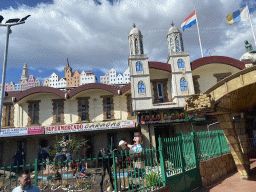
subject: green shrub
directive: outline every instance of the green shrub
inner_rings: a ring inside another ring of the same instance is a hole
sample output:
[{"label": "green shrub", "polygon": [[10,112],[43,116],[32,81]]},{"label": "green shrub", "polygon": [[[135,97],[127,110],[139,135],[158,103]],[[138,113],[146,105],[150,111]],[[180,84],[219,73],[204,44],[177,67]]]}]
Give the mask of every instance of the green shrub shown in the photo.
[{"label": "green shrub", "polygon": [[159,186],[163,183],[162,182],[160,175],[156,173],[149,173],[151,174],[147,174],[146,177],[146,182],[147,186],[153,186],[154,189],[154,186]]}]

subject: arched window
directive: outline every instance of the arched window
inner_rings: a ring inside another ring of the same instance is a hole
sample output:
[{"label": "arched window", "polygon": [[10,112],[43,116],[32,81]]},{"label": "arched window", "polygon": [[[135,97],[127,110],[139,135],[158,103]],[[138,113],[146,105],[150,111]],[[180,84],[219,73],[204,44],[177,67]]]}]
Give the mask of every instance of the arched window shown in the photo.
[{"label": "arched window", "polygon": [[141,81],[139,82],[138,83],[138,93],[145,93],[145,86],[143,82]]},{"label": "arched window", "polygon": [[175,52],[174,51],[174,43],[172,38],[170,38],[170,45],[171,53]]},{"label": "arched window", "polygon": [[176,52],[180,52],[180,45],[178,37],[175,38],[176,48]]},{"label": "arched window", "polygon": [[140,41],[140,48],[141,54],[145,54],[143,52],[143,43],[141,38]]},{"label": "arched window", "polygon": [[135,38],[135,54],[138,54],[139,52],[138,44],[138,40],[139,39]]},{"label": "arched window", "polygon": [[139,61],[137,61],[136,64],[136,71],[143,71],[143,67],[141,62]]},{"label": "arched window", "polygon": [[131,55],[133,55],[133,46],[132,41],[130,41],[130,45]]},{"label": "arched window", "polygon": [[184,68],[184,60],[182,59],[178,59],[177,64],[178,64],[178,68]]},{"label": "arched window", "polygon": [[187,82],[183,76],[180,80],[180,83],[181,91],[187,91]]}]

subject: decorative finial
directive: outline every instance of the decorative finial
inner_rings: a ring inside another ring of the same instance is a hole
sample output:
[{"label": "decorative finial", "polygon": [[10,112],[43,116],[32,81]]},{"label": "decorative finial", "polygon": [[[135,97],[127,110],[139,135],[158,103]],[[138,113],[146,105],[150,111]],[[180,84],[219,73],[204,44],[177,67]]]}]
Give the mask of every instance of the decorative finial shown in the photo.
[{"label": "decorative finial", "polygon": [[134,22],[133,26],[135,29],[136,26]]},{"label": "decorative finial", "polygon": [[172,20],[171,26],[173,27],[174,26],[174,22]]}]

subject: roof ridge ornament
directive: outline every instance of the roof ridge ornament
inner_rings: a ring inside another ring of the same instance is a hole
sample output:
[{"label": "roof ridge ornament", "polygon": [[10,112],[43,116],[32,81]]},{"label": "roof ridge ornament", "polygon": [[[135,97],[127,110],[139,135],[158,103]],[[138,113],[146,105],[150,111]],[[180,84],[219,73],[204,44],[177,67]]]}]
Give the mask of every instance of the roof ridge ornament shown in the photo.
[{"label": "roof ridge ornament", "polygon": [[172,20],[171,26],[174,27],[174,22]]},{"label": "roof ridge ornament", "polygon": [[133,25],[134,29],[136,26],[136,24],[134,22]]}]

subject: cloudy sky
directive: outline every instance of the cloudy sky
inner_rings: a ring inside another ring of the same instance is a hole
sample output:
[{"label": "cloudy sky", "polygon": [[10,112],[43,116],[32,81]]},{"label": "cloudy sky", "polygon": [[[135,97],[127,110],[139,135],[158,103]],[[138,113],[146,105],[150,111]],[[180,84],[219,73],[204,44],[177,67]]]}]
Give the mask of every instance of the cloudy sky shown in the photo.
[{"label": "cloudy sky", "polygon": [[[94,71],[97,76],[102,75],[113,67],[120,73],[124,72],[127,67],[129,51],[128,36],[133,24],[142,32],[144,43],[144,51],[148,56],[150,61],[167,62],[168,51],[166,37],[172,20],[179,29],[182,22],[196,7],[204,55],[219,55],[231,57],[238,59],[245,53],[244,42],[247,39],[253,46],[256,49],[249,20],[232,25],[228,25],[226,21],[226,15],[239,9],[248,3],[254,28],[256,29],[256,0],[250,0],[157,0],[69,0],[3,0],[0,5],[0,13],[5,19],[3,22],[11,18],[21,18],[29,14],[31,15],[23,25],[13,26],[9,46],[6,83],[11,81],[18,83],[21,76],[23,64],[26,62],[29,68],[29,73],[37,77],[42,81],[55,71],[61,78],[64,75],[63,70],[66,64],[67,57],[73,70],[83,71]],[[195,60],[201,57],[198,39],[196,24],[183,32],[184,49],[189,52],[191,61]],[[6,27],[0,27],[0,72],[2,75],[2,67],[6,36]]]}]

